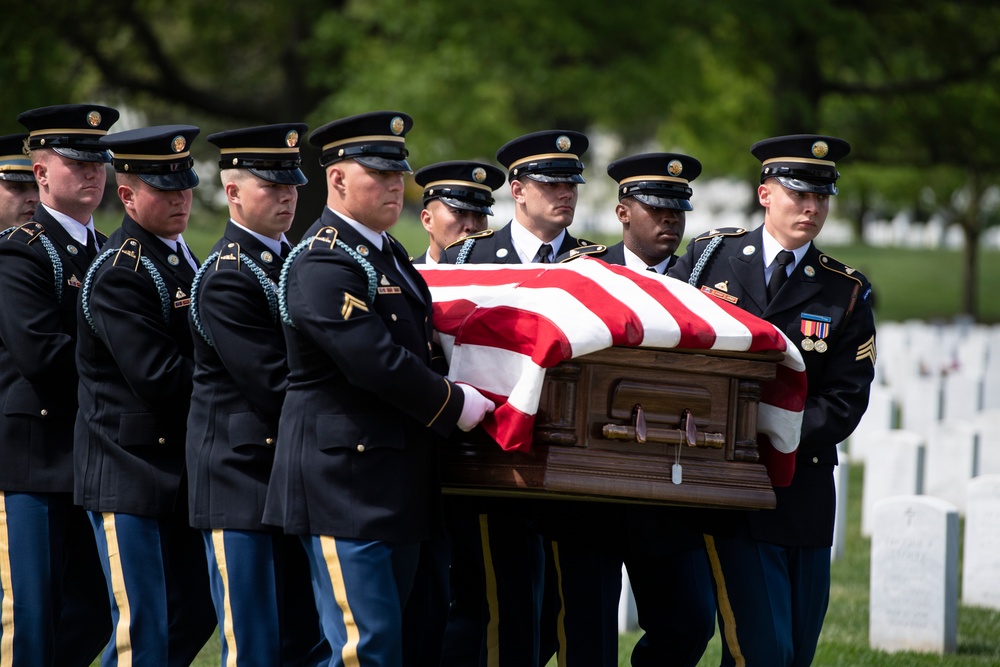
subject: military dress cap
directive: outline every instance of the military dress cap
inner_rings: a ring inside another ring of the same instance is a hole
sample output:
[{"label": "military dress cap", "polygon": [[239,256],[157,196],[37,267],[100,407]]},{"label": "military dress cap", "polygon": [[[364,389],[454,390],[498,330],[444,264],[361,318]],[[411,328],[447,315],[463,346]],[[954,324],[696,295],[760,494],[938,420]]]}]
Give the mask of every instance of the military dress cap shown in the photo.
[{"label": "military dress cap", "polygon": [[502,185],[505,179],[502,170],[488,164],[472,161],[449,161],[433,164],[419,169],[414,175],[415,182],[423,188],[423,205],[434,199],[438,199],[451,208],[473,211],[493,216],[491,207],[494,203],[492,192]]},{"label": "military dress cap", "polygon": [[206,137],[207,141],[220,148],[220,169],[244,168],[259,178],[273,183],[295,185],[303,185],[309,182],[301,170],[300,140],[308,128],[304,123],[277,124],[230,130],[214,133]]},{"label": "military dress cap", "polygon": [[408,151],[405,146],[405,134],[412,128],[413,121],[409,115],[396,111],[377,111],[357,115],[330,122],[314,130],[309,137],[310,144],[322,150],[320,162],[325,167],[342,160],[353,159],[368,168],[383,171],[412,171],[407,161]]},{"label": "military dress cap", "polygon": [[698,160],[686,155],[675,153],[648,153],[618,159],[607,166],[608,175],[619,183],[618,194],[619,201],[630,196],[649,206],[686,211],[693,210],[690,200],[692,190],[689,183],[700,175],[703,167]]},{"label": "military dress cap", "polygon": [[89,104],[70,104],[38,108],[21,113],[17,119],[29,132],[28,145],[29,150],[52,148],[60,155],[71,160],[109,163],[110,159],[106,149],[101,146],[99,141],[119,118],[119,113],[116,109],[104,106]]},{"label": "military dress cap", "polygon": [[835,184],[840,175],[836,168],[836,161],[850,153],[849,142],[835,137],[807,134],[774,137],[757,142],[751,148],[751,153],[762,162],[761,183],[768,178],[774,177],[785,187],[792,190],[822,194],[836,195],[838,191]]},{"label": "military dress cap", "polygon": [[101,145],[110,150],[113,156],[112,164],[116,172],[135,174],[143,181],[156,189],[170,191],[191,189],[199,184],[199,178],[193,168],[193,159],[190,153],[190,146],[200,131],[198,127],[187,125],[166,125],[136,129],[108,135],[101,139]]},{"label": "military dress cap", "polygon": [[31,161],[24,149],[28,134],[15,134],[13,135],[0,136],[0,180],[26,182],[35,182]]},{"label": "military dress cap", "polygon": [[588,149],[589,142],[586,136],[579,132],[563,130],[549,130],[531,133],[509,141],[497,151],[496,159],[508,169],[510,182],[526,177],[536,181],[552,183],[556,182],[585,183],[582,173],[584,166],[579,157]]}]

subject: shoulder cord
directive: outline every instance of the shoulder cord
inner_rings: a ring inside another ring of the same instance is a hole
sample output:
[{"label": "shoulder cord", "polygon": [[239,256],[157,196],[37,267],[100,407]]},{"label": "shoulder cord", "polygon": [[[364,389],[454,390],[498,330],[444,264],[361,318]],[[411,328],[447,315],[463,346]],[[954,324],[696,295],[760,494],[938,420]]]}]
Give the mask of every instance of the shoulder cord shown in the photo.
[{"label": "shoulder cord", "polygon": [[[61,260],[54,246],[44,233],[39,237],[49,257],[53,268],[53,274],[56,302],[61,303],[63,292],[63,269]],[[6,236],[19,228],[16,226],[12,226],[0,232],[0,239]]]},{"label": "shoulder cord", "polygon": [[[102,253],[91,265],[87,272],[81,292],[81,307],[86,320],[95,333],[99,333],[89,306],[89,301],[93,280],[98,268],[112,256],[118,252],[121,248],[110,248]],[[161,311],[165,324],[169,324],[170,318],[170,298],[161,275],[151,260],[144,256],[140,256],[140,262],[153,280],[161,301]]]},{"label": "shoulder cord", "polygon": [[[208,257],[199,269],[192,282],[190,311],[193,324],[198,332],[208,345],[214,347],[214,343],[203,326],[198,309],[198,289],[202,278],[207,271],[208,267],[217,260],[221,253],[217,251]],[[247,266],[257,279],[261,286],[267,299],[272,322],[278,324],[278,301],[276,293],[276,288],[261,268],[242,251],[239,255],[240,262]]]},{"label": "shoulder cord", "polygon": [[467,259],[475,244],[476,239],[470,238],[464,242],[456,259],[456,264],[462,264],[466,263]]},{"label": "shoulder cord", "polygon": [[[317,237],[313,236],[301,241],[289,254],[285,261],[281,271],[278,289],[278,303],[282,322],[292,328],[296,328],[288,311],[287,304],[287,289],[288,271],[294,260],[301,251],[309,247],[312,241]],[[367,260],[341,240],[336,238],[335,244],[346,252],[362,267],[368,277],[368,295],[369,301],[374,301],[377,291],[377,277],[375,269]]]},{"label": "shoulder cord", "polygon": [[719,234],[710,241],[696,263],[688,280],[688,284],[697,288],[697,282],[704,268],[711,256],[722,241],[724,237]]}]

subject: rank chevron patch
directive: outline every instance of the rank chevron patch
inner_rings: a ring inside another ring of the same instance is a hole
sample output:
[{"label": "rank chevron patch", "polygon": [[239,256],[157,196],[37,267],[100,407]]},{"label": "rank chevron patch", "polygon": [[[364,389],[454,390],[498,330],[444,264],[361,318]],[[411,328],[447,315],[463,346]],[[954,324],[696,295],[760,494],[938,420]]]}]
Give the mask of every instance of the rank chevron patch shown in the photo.
[{"label": "rank chevron patch", "polygon": [[867,358],[871,360],[871,362],[874,366],[876,359],[876,350],[874,336],[872,336],[864,343],[859,346],[855,361],[861,361]]},{"label": "rank chevron patch", "polygon": [[368,312],[370,312],[365,302],[358,298],[346,292],[344,294],[344,302],[341,309],[341,313],[345,321],[348,320],[353,312],[354,308]]}]

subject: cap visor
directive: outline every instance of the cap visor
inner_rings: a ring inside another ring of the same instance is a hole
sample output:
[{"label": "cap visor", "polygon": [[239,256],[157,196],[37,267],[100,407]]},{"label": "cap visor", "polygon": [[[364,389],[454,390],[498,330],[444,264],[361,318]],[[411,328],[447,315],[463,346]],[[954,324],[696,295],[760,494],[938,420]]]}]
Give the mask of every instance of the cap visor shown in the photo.
[{"label": "cap visor", "polygon": [[537,182],[550,183],[573,183],[582,184],[586,182],[580,173],[570,174],[566,173],[560,174],[548,174],[535,172],[521,175]]},{"label": "cap visor", "polygon": [[353,157],[357,162],[368,168],[380,171],[401,171],[410,172],[412,170],[406,159],[393,159],[377,156],[366,155]]},{"label": "cap visor", "polygon": [[192,168],[185,171],[165,174],[136,174],[142,181],[159,190],[170,191],[174,191],[191,189],[198,185],[199,179],[196,173]]},{"label": "cap visor", "polygon": [[477,212],[487,215],[493,215],[492,209],[488,206],[480,204],[470,203],[460,199],[449,197],[439,197],[440,200],[450,208]]},{"label": "cap visor", "polygon": [[248,171],[254,175],[266,181],[279,184],[296,185],[304,185],[308,183],[308,180],[300,169],[263,170],[259,169],[249,169]]},{"label": "cap visor", "polygon": [[807,181],[788,177],[778,176],[774,178],[782,185],[791,190],[819,194],[835,195],[839,192],[835,183],[823,183]]},{"label": "cap visor", "polygon": [[36,182],[32,171],[7,171],[6,172],[0,171],[0,180],[15,182]]},{"label": "cap visor", "polygon": [[92,151],[84,150],[62,146],[57,146],[52,148],[56,153],[68,159],[77,161],[111,163],[111,157],[109,151]]},{"label": "cap visor", "polygon": [[646,193],[638,193],[630,195],[647,206],[684,211],[690,211],[694,209],[689,200],[681,198],[674,198],[662,197]]}]

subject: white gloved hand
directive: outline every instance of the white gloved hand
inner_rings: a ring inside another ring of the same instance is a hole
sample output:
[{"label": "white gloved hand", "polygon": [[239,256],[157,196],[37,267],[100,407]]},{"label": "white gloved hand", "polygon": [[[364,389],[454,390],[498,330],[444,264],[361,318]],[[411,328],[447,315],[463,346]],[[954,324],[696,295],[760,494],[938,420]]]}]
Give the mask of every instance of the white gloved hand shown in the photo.
[{"label": "white gloved hand", "polygon": [[494,402],[484,396],[476,389],[469,385],[457,383],[455,385],[462,389],[464,396],[464,402],[461,414],[457,424],[461,430],[467,432],[480,423],[487,413],[493,412],[495,406]]}]

